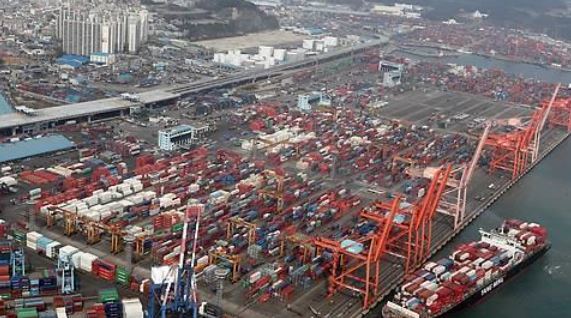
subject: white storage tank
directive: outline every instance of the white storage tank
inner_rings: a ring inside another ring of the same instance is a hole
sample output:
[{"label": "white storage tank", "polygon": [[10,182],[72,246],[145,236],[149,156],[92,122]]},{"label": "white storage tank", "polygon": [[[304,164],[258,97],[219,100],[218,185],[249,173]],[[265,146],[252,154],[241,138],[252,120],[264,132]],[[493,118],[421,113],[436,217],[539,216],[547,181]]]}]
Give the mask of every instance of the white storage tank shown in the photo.
[{"label": "white storage tank", "polygon": [[273,57],[278,61],[285,61],[286,57],[286,55],[287,51],[284,49],[274,49],[274,52]]},{"label": "white storage tank", "polygon": [[259,55],[267,59],[273,56],[274,52],[274,48],[270,46],[260,46],[258,52]]}]

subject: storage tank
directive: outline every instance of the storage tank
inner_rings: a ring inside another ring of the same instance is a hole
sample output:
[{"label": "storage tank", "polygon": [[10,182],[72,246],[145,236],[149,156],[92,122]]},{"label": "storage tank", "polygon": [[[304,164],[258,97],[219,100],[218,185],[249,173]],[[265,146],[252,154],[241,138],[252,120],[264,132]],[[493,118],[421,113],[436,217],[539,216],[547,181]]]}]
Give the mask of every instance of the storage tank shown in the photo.
[{"label": "storage tank", "polygon": [[315,40],[309,39],[307,40],[303,40],[303,42],[302,47],[308,50],[314,50]]},{"label": "storage tank", "polygon": [[286,57],[286,55],[287,51],[284,49],[274,49],[273,56],[277,61],[285,61]]},{"label": "storage tank", "polygon": [[273,56],[274,52],[274,48],[270,46],[260,46],[258,52],[259,55],[267,59]]}]

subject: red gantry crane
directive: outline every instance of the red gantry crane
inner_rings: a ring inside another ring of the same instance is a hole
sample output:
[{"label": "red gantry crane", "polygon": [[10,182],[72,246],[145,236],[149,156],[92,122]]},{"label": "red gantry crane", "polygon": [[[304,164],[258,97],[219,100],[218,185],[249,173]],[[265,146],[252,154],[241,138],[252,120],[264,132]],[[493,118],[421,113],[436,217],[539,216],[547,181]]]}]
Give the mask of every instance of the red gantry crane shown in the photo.
[{"label": "red gantry crane", "polygon": [[520,119],[495,120],[495,124],[507,124],[515,127],[515,130],[505,133],[498,133],[490,134],[486,143],[492,150],[492,158],[490,162],[490,172],[492,173],[498,170],[503,170],[511,172],[512,180],[523,173],[528,166],[538,158],[541,134],[548,117],[553,104],[560,88],[560,84],[557,86],[549,103],[545,103],[531,115],[531,119],[528,123],[521,125]]},{"label": "red gantry crane", "polygon": [[555,100],[552,106],[551,111],[549,115],[548,122],[551,127],[561,127],[566,128],[567,132],[571,132],[571,98],[567,97],[568,98],[560,98]]},{"label": "red gantry crane", "polygon": [[[450,176],[447,181],[445,189],[436,211],[443,214],[453,217],[454,221],[454,229],[456,229],[462,224],[465,217],[468,185],[476,168],[493,123],[487,122],[471,161],[465,164],[452,168]],[[407,173],[414,177],[421,177],[429,179],[436,175],[435,172],[438,168],[429,167],[427,168],[411,168],[407,169]]]},{"label": "red gantry crane", "polygon": [[340,242],[325,238],[315,238],[314,242],[318,255],[325,250],[332,253],[331,267],[329,278],[328,295],[331,296],[341,289],[350,290],[363,296],[363,308],[369,308],[379,296],[381,291],[381,263],[383,256],[389,254],[404,259],[404,269],[407,273],[417,268],[428,258],[432,239],[432,220],[451,172],[451,165],[437,170],[425,195],[422,199],[414,204],[408,204],[402,201],[402,197],[398,196],[390,202],[378,202],[372,208],[362,211],[361,216],[365,219],[375,222],[377,226],[377,230],[358,239],[346,239]]}]

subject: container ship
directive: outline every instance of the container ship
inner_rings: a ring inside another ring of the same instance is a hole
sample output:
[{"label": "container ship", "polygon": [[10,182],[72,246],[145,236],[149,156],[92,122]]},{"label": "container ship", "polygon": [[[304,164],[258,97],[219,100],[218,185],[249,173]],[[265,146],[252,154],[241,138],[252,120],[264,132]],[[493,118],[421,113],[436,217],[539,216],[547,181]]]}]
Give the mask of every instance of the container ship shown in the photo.
[{"label": "container ship", "polygon": [[424,318],[441,317],[474,303],[501,285],[507,280],[535,261],[550,248],[546,229],[537,223],[529,223],[518,220],[506,220],[499,228],[489,231],[480,230],[481,240],[460,245],[451,255],[436,262],[427,262],[423,267],[412,274],[406,276],[403,284],[396,292],[393,300],[388,302],[383,308],[383,318]]}]

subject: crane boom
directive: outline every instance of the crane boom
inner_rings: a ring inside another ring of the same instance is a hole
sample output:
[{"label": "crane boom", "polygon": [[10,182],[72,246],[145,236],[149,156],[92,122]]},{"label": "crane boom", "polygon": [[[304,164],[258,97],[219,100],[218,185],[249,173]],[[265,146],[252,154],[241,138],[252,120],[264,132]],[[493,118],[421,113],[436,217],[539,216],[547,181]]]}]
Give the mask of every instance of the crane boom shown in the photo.
[{"label": "crane boom", "polygon": [[541,113],[541,117],[537,127],[534,133],[534,137],[533,148],[531,149],[532,153],[532,161],[534,161],[538,158],[539,154],[539,150],[541,137],[541,132],[543,129],[547,120],[552,107],[558,94],[561,84],[559,83],[556,87],[548,104],[544,111]]},{"label": "crane boom", "polygon": [[561,86],[561,83],[559,83],[556,87],[551,98],[547,108],[541,120],[540,124],[538,128],[538,132],[539,132],[543,129],[548,118],[549,113],[551,109],[552,108]]},{"label": "crane boom", "polygon": [[477,146],[472,159],[465,172],[463,173],[460,184],[460,188],[465,188],[470,181],[477,164],[487,140],[492,124],[491,122],[488,122],[483,132],[479,142]]},{"label": "crane boom", "polygon": [[399,209],[400,204],[402,198],[398,195],[394,200],[392,204],[391,209],[389,213],[388,220],[384,226],[383,231],[377,239],[377,244],[373,260],[379,260],[384,252],[387,241],[393,224],[396,213]]}]

